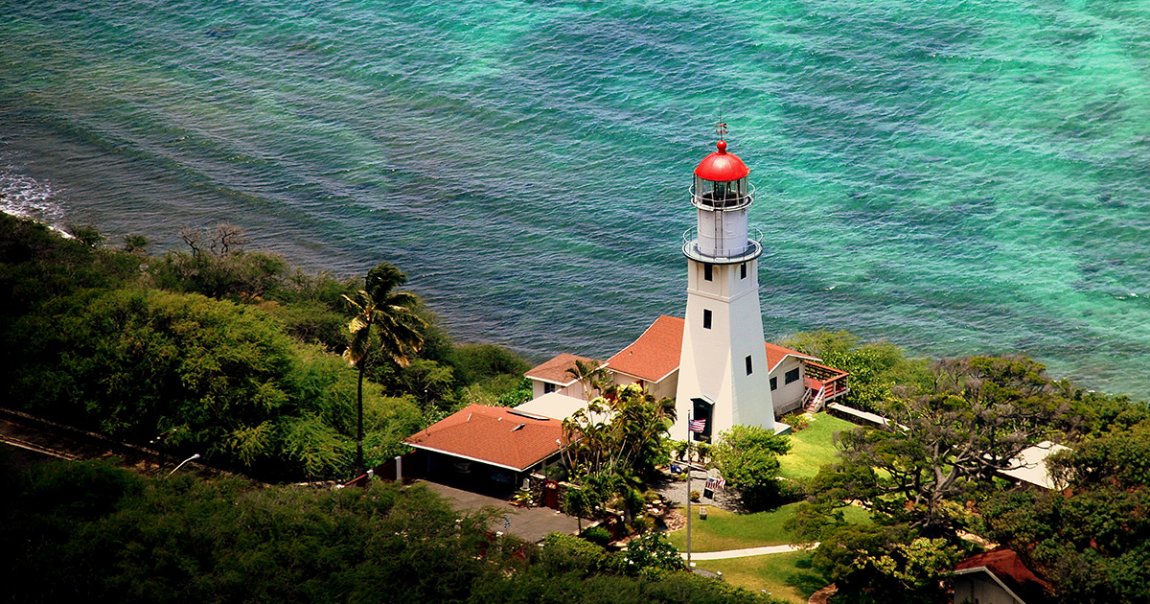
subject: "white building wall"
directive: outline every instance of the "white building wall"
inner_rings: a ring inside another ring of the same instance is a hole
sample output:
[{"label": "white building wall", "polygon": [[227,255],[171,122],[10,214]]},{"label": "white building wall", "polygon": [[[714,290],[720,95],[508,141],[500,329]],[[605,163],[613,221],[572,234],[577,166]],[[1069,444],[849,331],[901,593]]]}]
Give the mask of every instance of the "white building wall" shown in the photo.
[{"label": "white building wall", "polygon": [[[713,437],[737,424],[759,425],[769,429],[774,428],[774,413],[769,385],[757,281],[757,261],[747,262],[745,279],[740,264],[712,265],[712,281],[705,281],[705,264],[688,258],[688,296],[676,399],[677,419],[672,433],[677,439],[686,434],[688,414],[693,411],[692,398],[705,398],[714,402],[711,431]],[[749,355],[753,371],[748,376],[745,363]],[[710,328],[705,327],[705,314],[710,311]]]},{"label": "white building wall", "polygon": [[[777,389],[772,392],[772,398],[776,415],[780,416],[795,410],[801,407],[802,399],[805,393],[805,376],[801,360],[788,355],[771,373],[770,377],[776,379]],[[785,379],[786,372],[799,368],[799,379],[787,385]]]},{"label": "white building wall", "polygon": [[966,574],[957,576],[953,579],[954,599],[955,604],[1027,604],[1015,598],[985,574]]},{"label": "white building wall", "polygon": [[553,391],[568,396],[576,398],[585,398],[585,388],[582,382],[576,381],[567,386],[560,386],[541,380],[530,378],[532,385],[532,398],[536,399],[547,393],[547,385],[553,386]]},{"label": "white building wall", "polygon": [[698,242],[700,252],[709,256],[731,257],[741,255],[747,247],[748,241],[748,219],[745,211],[713,211],[700,208],[697,212]]}]

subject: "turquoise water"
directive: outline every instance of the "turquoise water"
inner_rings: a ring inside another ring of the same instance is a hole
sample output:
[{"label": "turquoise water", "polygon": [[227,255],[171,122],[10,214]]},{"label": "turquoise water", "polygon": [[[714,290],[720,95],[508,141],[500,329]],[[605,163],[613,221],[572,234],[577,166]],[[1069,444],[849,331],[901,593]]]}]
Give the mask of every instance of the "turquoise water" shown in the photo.
[{"label": "turquoise water", "polygon": [[0,1],[0,189],[6,209],[58,223],[92,223],[114,237],[143,232],[160,248],[177,245],[180,228],[230,222],[245,226],[255,246],[279,251],[304,267],[354,275],[387,258],[404,268],[459,339],[502,342],[537,357],[567,351],[605,357],[630,341],[659,313],[683,313],[686,264],[679,251],[680,235],[695,219],[686,192],[695,163],[712,149],[714,122],[728,122],[730,147],[749,164],[759,194],[750,218],[765,234],[761,282],[768,337],[817,328],[847,329],[933,356],[1022,351],[1095,389],[1150,395],[1150,2],[898,1],[894,0],[606,2],[464,0],[448,3],[361,1]]}]

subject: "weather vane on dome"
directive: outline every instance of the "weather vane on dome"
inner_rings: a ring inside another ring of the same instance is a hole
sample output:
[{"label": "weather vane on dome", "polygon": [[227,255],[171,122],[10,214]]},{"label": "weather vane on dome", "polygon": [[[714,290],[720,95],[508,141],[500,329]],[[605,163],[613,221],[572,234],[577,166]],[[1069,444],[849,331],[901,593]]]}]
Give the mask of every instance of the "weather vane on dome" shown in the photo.
[{"label": "weather vane on dome", "polygon": [[728,132],[728,128],[726,122],[719,121],[716,126],[715,132],[721,139],[725,138],[725,137]]}]

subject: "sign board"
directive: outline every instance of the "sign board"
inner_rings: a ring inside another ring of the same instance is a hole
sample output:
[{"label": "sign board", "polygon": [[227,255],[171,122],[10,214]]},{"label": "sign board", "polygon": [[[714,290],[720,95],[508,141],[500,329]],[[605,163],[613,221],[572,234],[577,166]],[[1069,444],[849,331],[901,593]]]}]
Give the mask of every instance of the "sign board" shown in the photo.
[{"label": "sign board", "polygon": [[708,477],[705,484],[705,489],[713,491],[722,490],[725,485],[725,480],[721,477]]}]

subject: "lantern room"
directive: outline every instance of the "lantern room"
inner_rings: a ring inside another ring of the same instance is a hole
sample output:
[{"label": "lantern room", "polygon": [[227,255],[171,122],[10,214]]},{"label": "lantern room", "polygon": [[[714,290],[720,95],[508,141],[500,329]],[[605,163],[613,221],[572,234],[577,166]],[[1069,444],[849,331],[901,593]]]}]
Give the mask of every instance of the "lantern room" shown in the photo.
[{"label": "lantern room", "polygon": [[719,140],[716,145],[717,150],[702,160],[695,170],[695,179],[693,191],[696,206],[703,205],[715,209],[733,208],[751,204],[752,191],[747,179],[750,170],[737,155],[727,152],[727,144],[725,140]]},{"label": "lantern room", "polygon": [[727,142],[720,139],[716,144],[716,150],[701,161],[694,171],[694,183],[691,189],[692,203],[697,209],[697,238],[689,242],[685,251],[689,256],[699,255],[699,260],[715,263],[741,262],[761,249],[757,243],[748,239],[748,208],[753,203],[754,191],[748,180],[750,170],[738,156],[727,151]]}]

